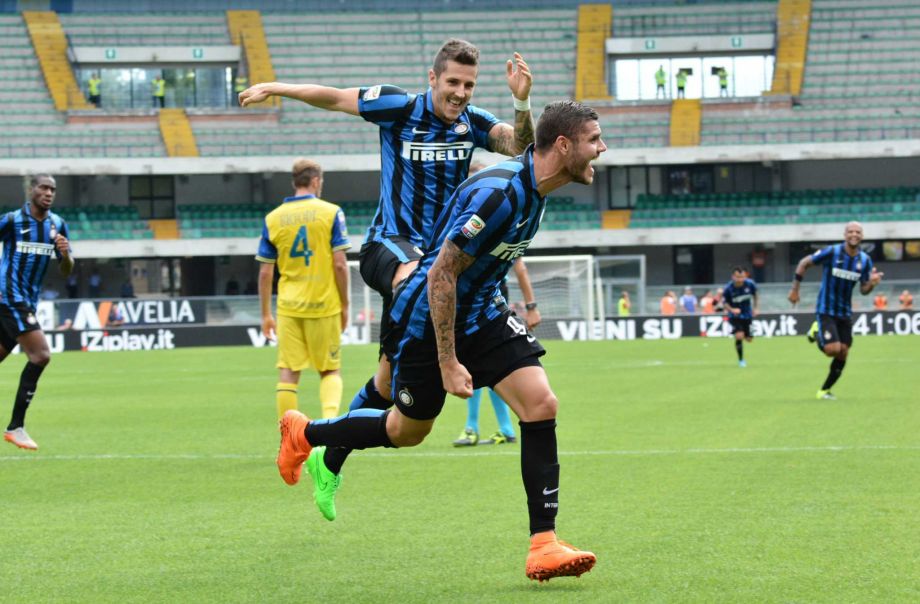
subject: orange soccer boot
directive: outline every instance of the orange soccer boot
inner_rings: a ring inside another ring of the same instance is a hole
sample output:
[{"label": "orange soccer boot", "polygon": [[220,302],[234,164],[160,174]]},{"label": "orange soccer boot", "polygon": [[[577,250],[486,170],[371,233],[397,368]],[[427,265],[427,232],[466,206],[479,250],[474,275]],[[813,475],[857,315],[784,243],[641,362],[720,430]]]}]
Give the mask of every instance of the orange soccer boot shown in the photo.
[{"label": "orange soccer boot", "polygon": [[309,418],[297,410],[289,410],[284,413],[279,423],[281,438],[278,456],[276,462],[281,478],[289,485],[294,485],[299,481],[303,464],[310,454],[312,447],[305,437],[304,431],[309,422]]},{"label": "orange soccer boot", "polygon": [[555,577],[568,576],[573,576],[577,577],[586,572],[590,571],[596,562],[596,557],[593,553],[579,550],[569,544],[558,541],[554,531],[547,531],[533,535],[526,564],[526,573],[528,578],[542,582]]}]

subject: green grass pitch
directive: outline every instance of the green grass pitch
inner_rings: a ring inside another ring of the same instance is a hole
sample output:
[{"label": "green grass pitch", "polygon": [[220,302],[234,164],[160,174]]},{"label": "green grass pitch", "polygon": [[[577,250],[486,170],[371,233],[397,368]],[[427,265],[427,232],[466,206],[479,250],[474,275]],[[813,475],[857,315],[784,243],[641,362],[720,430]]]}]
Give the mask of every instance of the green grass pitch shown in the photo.
[{"label": "green grass pitch", "polygon": [[[312,504],[309,480],[289,488],[275,470],[274,351],[241,348],[56,355],[42,380],[26,424],[42,450],[31,454],[3,443],[0,453],[0,600],[23,602],[474,602],[920,602],[920,341],[916,337],[859,337],[832,402],[814,400],[829,363],[801,338],[761,339],[746,347],[749,368],[738,369],[730,340],[547,343],[546,367],[560,403],[558,436],[562,469],[559,536],[598,555],[597,567],[579,579],[563,578],[539,585],[526,579],[527,519],[516,444],[456,450],[449,445],[462,428],[466,405],[452,398],[427,441],[415,449],[359,452],[347,464],[335,523],[324,522]],[[374,347],[344,349],[346,400],[372,371]],[[4,414],[9,412],[23,357],[17,355],[0,365]],[[316,414],[316,376],[305,374],[300,393],[301,409]],[[490,405],[483,401],[482,433],[496,429]]]}]

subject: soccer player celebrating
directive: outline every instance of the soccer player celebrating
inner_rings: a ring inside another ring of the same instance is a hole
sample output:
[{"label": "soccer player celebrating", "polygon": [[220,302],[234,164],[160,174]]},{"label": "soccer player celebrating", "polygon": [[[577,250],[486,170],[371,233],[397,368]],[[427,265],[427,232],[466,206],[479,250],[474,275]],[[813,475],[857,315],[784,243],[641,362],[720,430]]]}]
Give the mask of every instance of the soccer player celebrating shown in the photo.
[{"label": "soccer player celebrating", "polygon": [[58,258],[60,273],[66,277],[71,273],[74,263],[69,244],[67,226],[63,219],[50,211],[56,195],[56,180],[48,174],[39,174],[30,178],[29,201],[19,210],[0,216],[0,241],[4,247],[0,264],[0,363],[4,360],[18,343],[28,360],[21,374],[15,398],[11,420],[4,434],[4,439],[20,448],[35,450],[39,447],[25,430],[25,416],[36,390],[39,378],[50,361],[51,352],[35,316],[40,287],[52,256]]},{"label": "soccer player celebrating", "polygon": [[[338,206],[320,199],[323,181],[322,170],[318,163],[298,158],[293,167],[294,196],[285,198],[280,206],[266,216],[256,259],[261,263],[258,286],[264,335],[272,339],[277,327],[279,382],[275,393],[279,419],[288,409],[297,409],[297,389],[301,371],[312,365],[320,374],[319,397],[324,418],[338,415],[343,388],[340,372],[340,338],[348,320],[348,271],[345,251],[350,248],[344,214]],[[280,273],[277,302],[278,325],[271,314],[272,283],[276,264]]]},{"label": "soccer player celebrating", "polygon": [[516,258],[524,253],[537,231],[548,193],[570,182],[592,183],[594,172],[590,162],[606,150],[595,111],[570,100],[548,104],[536,128],[536,143],[521,155],[477,173],[458,188],[436,223],[436,247],[428,253],[400,290],[391,308],[391,329],[383,337],[384,350],[393,365],[394,410],[360,409],[336,419],[312,421],[298,411],[288,411],[281,420],[281,444],[276,464],[285,483],[295,484],[312,447],[322,445],[355,448],[416,446],[425,439],[443,406],[447,392],[466,398],[478,387],[488,386],[499,392],[520,418],[522,475],[528,502],[531,542],[526,568],[527,577],[543,581],[557,576],[580,575],[594,567],[596,555],[559,542],[554,533],[560,486],[555,428],[558,403],[539,359],[546,351],[495,293]]},{"label": "soccer player celebrating", "polygon": [[759,299],[755,282],[747,276],[746,270],[739,266],[735,266],[732,272],[732,278],[723,289],[723,306],[725,310],[735,338],[735,346],[738,357],[739,367],[747,367],[743,354],[743,341],[751,342],[753,338],[751,331],[752,318],[759,313]]},{"label": "soccer player celebrating", "polygon": [[832,360],[828,376],[816,395],[818,399],[836,400],[830,390],[843,372],[852,342],[851,303],[854,286],[859,282],[861,295],[868,295],[881,281],[883,275],[874,268],[871,258],[859,248],[863,238],[863,229],[861,223],[853,221],[845,224],[845,242],[822,249],[801,259],[796,268],[793,283],[788,298],[795,305],[800,300],[799,287],[807,270],[814,264],[823,264],[823,275],[816,308],[816,338],[819,349]]},{"label": "soccer player celebrating", "polygon": [[[361,275],[365,282],[384,297],[381,333],[387,332],[388,311],[395,286],[410,274],[424,253],[436,243],[432,237],[435,218],[458,185],[466,179],[474,148],[478,147],[511,156],[521,153],[535,138],[529,96],[533,77],[523,57],[516,52],[506,65],[506,77],[515,108],[515,127],[499,121],[493,114],[470,104],[478,75],[479,50],[464,40],[450,39],[440,48],[428,73],[429,90],[415,95],[395,86],[385,85],[342,89],[312,84],[259,83],[238,95],[242,107],[276,96],[292,98],[322,109],[352,114],[379,126],[381,146],[381,180],[379,205],[359,254]],[[349,451],[317,449],[317,459],[310,462],[317,504],[325,517],[334,518],[335,475],[339,473]],[[391,406],[390,367],[381,350],[378,371],[353,399],[350,408],[386,408]]]}]

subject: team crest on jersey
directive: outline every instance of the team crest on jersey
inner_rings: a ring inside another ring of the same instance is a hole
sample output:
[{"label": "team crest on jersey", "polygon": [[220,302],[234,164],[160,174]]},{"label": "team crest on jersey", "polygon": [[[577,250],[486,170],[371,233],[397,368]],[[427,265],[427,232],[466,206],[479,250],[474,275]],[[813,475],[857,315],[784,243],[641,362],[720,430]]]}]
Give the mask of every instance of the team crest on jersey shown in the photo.
[{"label": "team crest on jersey", "polygon": [[29,314],[28,314],[26,318],[26,322],[31,325],[36,325],[37,321],[36,317],[31,313]]},{"label": "team crest on jersey", "polygon": [[375,100],[379,98],[381,91],[381,86],[377,85],[370,88],[366,90],[362,98],[366,102]]},{"label": "team crest on jersey", "polygon": [[856,269],[857,271],[861,271],[862,270],[862,266],[861,261],[858,261],[856,265]]},{"label": "team crest on jersey", "polygon": [[461,231],[468,239],[472,239],[480,233],[486,225],[485,221],[480,218],[479,216],[474,214],[470,218],[465,225],[461,227]]},{"label": "team crest on jersey", "polygon": [[469,126],[465,123],[460,122],[453,129],[456,134],[461,135],[467,133],[469,130]]},{"label": "team crest on jersey", "polygon": [[57,233],[57,230],[54,224],[51,224],[49,230],[49,236],[52,240],[56,237]]}]

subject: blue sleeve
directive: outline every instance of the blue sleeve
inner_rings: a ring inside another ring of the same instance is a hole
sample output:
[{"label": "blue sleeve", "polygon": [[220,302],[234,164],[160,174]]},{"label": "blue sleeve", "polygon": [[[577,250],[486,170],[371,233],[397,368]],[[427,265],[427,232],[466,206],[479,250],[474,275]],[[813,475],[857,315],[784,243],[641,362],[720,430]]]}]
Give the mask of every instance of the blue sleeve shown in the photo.
[{"label": "blue sleeve", "polygon": [[482,256],[497,246],[507,232],[512,205],[502,190],[486,188],[471,188],[466,190],[469,195],[468,202],[453,220],[446,237],[464,252],[474,257]]},{"label": "blue sleeve", "polygon": [[863,253],[865,260],[863,268],[860,279],[860,283],[866,283],[869,281],[874,264],[871,258],[867,254]]},{"label": "blue sleeve", "polygon": [[4,213],[0,218],[0,240],[5,240],[8,236],[8,234],[11,230],[13,219],[12,221],[11,213]]},{"label": "blue sleeve", "polygon": [[[69,234],[69,230],[66,223],[63,218],[58,217],[59,223],[58,232],[64,237],[68,240],[68,250],[72,253],[72,247],[69,242],[70,237]],[[62,256],[55,248],[55,254],[58,260],[61,260]]]},{"label": "blue sleeve", "polygon": [[757,284],[751,279],[749,279],[748,282],[753,294],[756,294],[758,290]]},{"label": "blue sleeve", "polygon": [[262,262],[273,263],[277,260],[278,255],[277,248],[271,243],[267,223],[266,221],[263,225],[263,229],[256,257],[256,259]]},{"label": "blue sleeve", "polygon": [[344,212],[340,208],[336,214],[335,218],[332,225],[331,242],[331,247],[333,251],[338,251],[347,249],[351,247],[348,237],[347,229]]},{"label": "blue sleeve", "polygon": [[492,150],[489,146],[489,133],[496,124],[501,123],[499,119],[491,113],[478,107],[473,106],[469,106],[468,109],[473,132],[475,145],[478,147]]},{"label": "blue sleeve", "polygon": [[732,304],[732,286],[733,282],[729,281],[723,288],[723,292],[722,297],[724,303]]},{"label": "blue sleeve", "polygon": [[829,246],[817,252],[813,253],[811,257],[813,262],[816,264],[824,264],[829,258],[833,257],[834,253],[835,246]]},{"label": "blue sleeve", "polygon": [[359,89],[358,106],[359,113],[366,121],[377,124],[382,128],[389,128],[396,120],[405,115],[407,111],[412,105],[415,95],[411,95],[401,88],[390,85],[378,85]]}]

